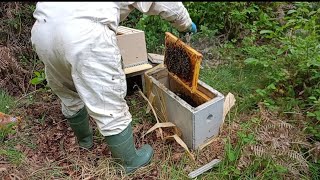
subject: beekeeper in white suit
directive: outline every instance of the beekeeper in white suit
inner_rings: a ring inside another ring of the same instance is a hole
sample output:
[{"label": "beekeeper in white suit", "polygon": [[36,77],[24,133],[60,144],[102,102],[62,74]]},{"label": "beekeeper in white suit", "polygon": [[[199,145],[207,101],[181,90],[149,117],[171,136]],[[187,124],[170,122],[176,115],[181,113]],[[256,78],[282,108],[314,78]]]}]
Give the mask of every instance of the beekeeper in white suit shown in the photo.
[{"label": "beekeeper in white suit", "polygon": [[36,21],[31,32],[31,40],[38,56],[45,66],[46,79],[53,92],[61,99],[62,112],[67,119],[78,140],[80,147],[88,149],[93,146],[92,130],[88,120],[89,115],[96,121],[98,129],[104,137],[113,157],[119,159],[127,174],[149,163],[153,155],[153,148],[149,145],[145,145],[136,151],[134,144],[131,124],[132,118],[125,100],[126,92],[126,78],[121,63],[121,57],[116,38],[117,28],[120,21],[124,20],[131,11],[135,8],[147,15],[159,15],[164,19],[168,21],[180,32],[196,32],[196,26],[192,21],[186,9],[181,2],[38,2],[34,14]]}]

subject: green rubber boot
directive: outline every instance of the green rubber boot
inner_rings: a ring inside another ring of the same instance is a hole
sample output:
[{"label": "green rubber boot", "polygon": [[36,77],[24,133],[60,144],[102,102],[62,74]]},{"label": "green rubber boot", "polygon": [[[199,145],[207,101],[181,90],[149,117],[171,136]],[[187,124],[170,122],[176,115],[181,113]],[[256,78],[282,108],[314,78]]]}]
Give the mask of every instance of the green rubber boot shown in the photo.
[{"label": "green rubber boot", "polygon": [[150,163],[151,160],[153,155],[153,151],[152,147],[148,144],[144,145],[144,146],[137,150],[136,150],[133,139],[132,129],[131,122],[125,130],[124,130],[119,134],[110,136],[106,136],[105,139],[112,154],[112,157],[117,159],[121,161],[119,162],[124,166],[126,174],[127,173],[131,173],[138,169],[139,168],[146,165]]},{"label": "green rubber boot", "polygon": [[89,125],[89,116],[87,111],[85,107],[80,110],[74,115],[70,117],[67,117],[68,122],[76,137],[81,148],[90,149],[93,145],[93,135],[91,127]]}]

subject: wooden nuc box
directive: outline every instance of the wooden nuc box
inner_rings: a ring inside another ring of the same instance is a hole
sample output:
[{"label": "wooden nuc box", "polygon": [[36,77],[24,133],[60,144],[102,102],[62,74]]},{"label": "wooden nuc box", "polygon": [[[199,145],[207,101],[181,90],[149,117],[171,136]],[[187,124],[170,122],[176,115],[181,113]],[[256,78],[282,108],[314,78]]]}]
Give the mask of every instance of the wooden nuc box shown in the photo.
[{"label": "wooden nuc box", "polygon": [[117,38],[118,44],[122,58],[124,68],[127,68],[144,64],[148,64],[148,58],[146,46],[145,35],[144,31],[143,31],[122,26],[118,27]]}]

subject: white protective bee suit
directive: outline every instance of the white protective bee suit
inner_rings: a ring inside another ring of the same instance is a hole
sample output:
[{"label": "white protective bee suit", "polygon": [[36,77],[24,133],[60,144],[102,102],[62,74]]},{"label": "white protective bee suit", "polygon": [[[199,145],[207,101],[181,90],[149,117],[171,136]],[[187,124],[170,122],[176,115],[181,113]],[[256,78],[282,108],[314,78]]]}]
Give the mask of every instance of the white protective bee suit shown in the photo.
[{"label": "white protective bee suit", "polygon": [[56,95],[61,99],[62,111],[65,116],[72,116],[86,105],[89,114],[96,122],[100,131],[103,136],[109,136],[117,134],[126,128],[132,119],[125,99],[126,93],[126,78],[121,63],[121,57],[116,38],[117,28],[119,24],[120,20],[124,20],[131,11],[135,8],[147,15],[159,15],[164,19],[170,22],[174,28],[181,32],[185,30],[190,26],[192,22],[186,9],[181,2],[38,2],[34,14],[36,21],[31,32],[31,41],[40,59],[45,65],[45,72],[47,81],[49,86]]}]

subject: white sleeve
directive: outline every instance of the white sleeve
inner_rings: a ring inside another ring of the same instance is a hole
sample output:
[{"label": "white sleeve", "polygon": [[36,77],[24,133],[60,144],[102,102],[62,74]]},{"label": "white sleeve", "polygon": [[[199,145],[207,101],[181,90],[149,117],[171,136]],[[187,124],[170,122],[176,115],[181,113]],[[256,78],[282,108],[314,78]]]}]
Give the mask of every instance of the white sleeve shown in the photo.
[{"label": "white sleeve", "polygon": [[135,2],[121,2],[120,4],[119,2],[120,12],[120,21],[124,21],[128,15],[132,12],[133,9],[136,9],[131,5]]},{"label": "white sleeve", "polygon": [[165,20],[166,20],[171,23],[171,25],[179,31],[184,31],[190,27],[192,22],[192,21],[189,14],[187,10],[184,6],[182,2],[136,2],[131,5],[133,6],[140,11],[145,14],[150,15],[159,15]]}]

